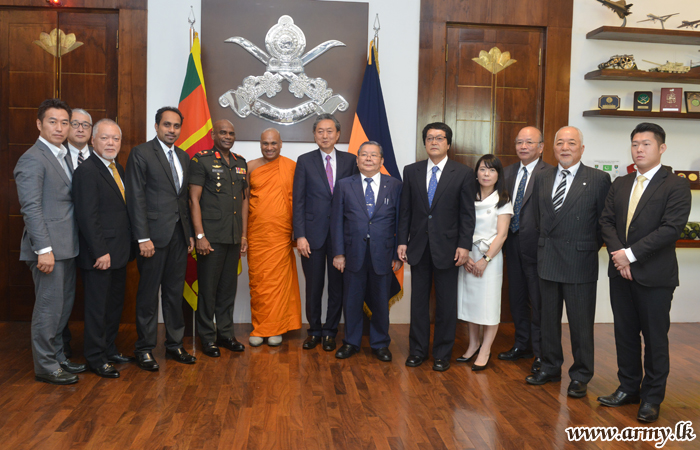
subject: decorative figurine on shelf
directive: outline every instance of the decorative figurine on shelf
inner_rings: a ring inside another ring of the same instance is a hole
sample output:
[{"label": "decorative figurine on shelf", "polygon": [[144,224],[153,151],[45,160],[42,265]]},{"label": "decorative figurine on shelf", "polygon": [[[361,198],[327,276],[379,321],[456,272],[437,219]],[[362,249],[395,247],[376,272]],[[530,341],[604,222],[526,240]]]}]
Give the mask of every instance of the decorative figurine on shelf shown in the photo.
[{"label": "decorative figurine on shelf", "polygon": [[642,61],[660,66],[649,69],[648,72],[653,72],[676,73],[686,73],[690,71],[690,66],[686,66],[682,63],[675,62],[673,63],[667,61],[664,65],[646,60]]},{"label": "decorative figurine on shelf", "polygon": [[613,55],[609,60],[598,65],[599,70],[608,69],[616,69],[635,70],[639,70],[635,62],[633,55]]},{"label": "decorative figurine on shelf", "polygon": [[626,0],[596,0],[604,6],[609,8],[618,15],[619,18],[623,20],[621,27],[626,27],[626,16],[627,16],[633,13],[629,10],[633,4],[626,4]]},{"label": "decorative figurine on shelf", "polygon": [[655,24],[657,20],[661,23],[662,29],[665,29],[664,25],[665,21],[669,19],[671,17],[679,14],[680,13],[675,13],[673,14],[659,16],[652,14],[647,14],[648,19],[643,20],[636,22],[638,23],[651,21]]},{"label": "decorative figurine on shelf", "polygon": [[696,28],[700,27],[700,20],[690,21],[682,20],[682,24],[676,28]]}]

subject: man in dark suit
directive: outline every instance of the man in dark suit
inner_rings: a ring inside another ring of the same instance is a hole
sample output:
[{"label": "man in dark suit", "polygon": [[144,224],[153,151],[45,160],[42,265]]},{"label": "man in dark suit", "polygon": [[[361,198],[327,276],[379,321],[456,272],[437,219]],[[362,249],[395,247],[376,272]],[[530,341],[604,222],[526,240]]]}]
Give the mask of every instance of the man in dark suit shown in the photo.
[{"label": "man in dark suit", "polygon": [[[598,398],[599,402],[609,407],[642,402],[636,419],[643,422],[653,422],[658,419],[660,405],[664,398],[669,369],[668,331],[670,327],[670,310],[674,290],[679,285],[678,266],[675,249],[676,242],[688,219],[691,207],[691,194],[688,181],[669,172],[661,164],[661,155],[666,151],[665,132],[659,125],[651,123],[640,123],[631,134],[631,154],[638,171],[616,179],[611,188],[600,220],[604,240],[611,257],[609,265],[610,293],[614,320],[619,386],[613,394]],[[644,340],[644,365],[642,368],[642,349],[640,331]]]},{"label": "man in dark suit", "polygon": [[70,125],[71,109],[66,103],[58,99],[48,99],[39,106],[36,124],[40,134],[35,144],[20,157],[14,170],[14,175],[21,211],[25,225],[21,241],[20,260],[26,262],[30,269],[35,286],[35,300],[31,326],[31,340],[36,380],[53,384],[72,384],[78,381],[76,374],[86,371],[85,365],[70,362],[63,353],[62,331],[66,325],[72,309],[75,293],[75,258],[78,253],[78,233],[75,221],[71,190],[71,173],[65,159],[67,151],[62,144],[66,138]]},{"label": "man in dark suit", "polygon": [[135,353],[140,368],[151,371],[158,370],[159,366],[151,353],[157,343],[158,295],[160,288],[166,332],[166,355],[180,363],[193,364],[197,359],[185,351],[182,342],[185,324],[182,309],[183,294],[188,254],[195,246],[188,208],[188,191],[189,155],[174,145],[180,134],[183,117],[178,108],[164,107],[157,111],[155,129],[158,137],[132,149],[127,162],[126,179],[127,207],[134,237],[138,242],[140,252],[137,258],[140,277],[136,301],[136,321],[138,336]]},{"label": "man in dark suit", "polygon": [[[81,163],[85,161],[91,154],[93,150],[88,144],[92,134],[92,118],[88,112],[79,108],[73,108],[71,116],[70,126],[67,139],[63,144],[67,151],[65,158],[69,166],[70,172],[73,173]],[[72,357],[72,350],[70,344],[72,337],[68,324],[62,331],[63,341],[64,353],[67,358]]]},{"label": "man in dark suit", "polygon": [[91,371],[104,378],[119,378],[119,371],[111,364],[129,361],[119,353],[115,344],[123,307],[126,281],[126,266],[132,256],[131,231],[124,192],[124,170],[116,160],[121,144],[121,128],[110,119],[102,119],[95,126],[93,139],[94,155],[81,163],[74,173],[73,190],[76,217],[79,229],[80,252],[76,262],[82,271],[85,293],[84,355]]},{"label": "man in dark suit", "polygon": [[537,243],[539,235],[536,225],[532,195],[538,177],[552,166],[542,160],[542,154],[544,145],[541,131],[534,127],[524,127],[518,134],[515,141],[516,153],[521,161],[505,168],[504,172],[507,186],[513,200],[514,209],[505,246],[509,291],[510,307],[515,328],[515,342],[511,349],[498,355],[498,359],[513,361],[518,359],[535,357],[531,370],[535,373],[541,367],[540,334],[540,306],[541,302],[537,266]]},{"label": "man in dark suit", "polygon": [[389,329],[389,304],[391,283],[394,271],[401,267],[396,251],[396,234],[402,181],[380,173],[384,161],[382,148],[377,142],[369,141],[362,144],[358,150],[357,163],[360,173],[341,180],[337,184],[333,200],[330,232],[334,257],[333,264],[344,276],[343,306],[345,321],[345,335],[344,344],[336,353],[336,358],[345,359],[359,352],[362,337],[363,319],[363,305],[365,301],[372,314],[370,324],[370,347],[380,361],[391,361]]},{"label": "man in dark suit", "polygon": [[446,156],[452,141],[452,130],[445,123],[432,123],[425,126],[422,133],[428,159],[404,167],[403,183],[398,230],[398,257],[411,265],[411,319],[409,339],[410,345],[406,366],[417,367],[427,359],[429,351],[430,331],[429,305],[431,288],[434,280],[436,302],[433,349],[434,371],[444,371],[450,368],[450,360],[456,332],[458,271],[467,261],[472,244],[475,222],[475,174],[471,168],[451,160]]},{"label": "man in dark suit", "polygon": [[583,165],[580,161],[585,148],[581,131],[574,127],[564,127],[555,134],[554,153],[559,165],[547,170],[538,178],[536,196],[536,225],[539,231],[537,268],[540,279],[541,301],[541,341],[542,365],[540,371],[525,378],[529,384],[539,385],[560,380],[563,357],[561,342],[561,321],[563,304],[565,299],[569,324],[574,362],[569,371],[571,381],[567,390],[568,396],[579,398],[586,396],[587,384],[594,373],[594,343],[593,332],[598,272],[598,252],[603,242],[598,221],[602,212],[611,182],[607,173]]},{"label": "man in dark suit", "polygon": [[[340,124],[335,117],[329,114],[320,114],[313,124],[314,139],[319,148],[298,157],[294,175],[293,192],[293,225],[306,282],[306,315],[309,322],[308,336],[303,344],[303,349],[312,349],[322,341],[324,351],[333,351],[336,347],[335,339],[342,312],[343,276],[333,265],[333,254],[329,232],[332,200],[337,181],[357,173],[356,159],[353,155],[334,149],[340,135]],[[325,325],[321,323],[323,290],[327,269],[328,273],[328,298]]]}]

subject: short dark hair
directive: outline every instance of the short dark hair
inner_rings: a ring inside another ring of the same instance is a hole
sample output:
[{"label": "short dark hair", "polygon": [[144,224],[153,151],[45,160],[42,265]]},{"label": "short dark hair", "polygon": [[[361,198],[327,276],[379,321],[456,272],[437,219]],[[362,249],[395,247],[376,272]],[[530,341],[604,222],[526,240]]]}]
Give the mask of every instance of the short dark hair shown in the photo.
[{"label": "short dark hair", "polygon": [[452,131],[450,127],[446,124],[442,122],[435,122],[429,124],[425,126],[422,132],[423,143],[425,143],[427,136],[427,132],[431,129],[441,130],[445,132],[448,145],[451,145],[452,137]]},{"label": "short dark hair", "polygon": [[370,141],[363,142],[358,149],[357,153],[358,157],[362,148],[369,145],[373,145],[378,147],[380,151],[380,155],[383,159],[384,156],[383,149],[381,145],[378,142],[370,140]]},{"label": "short dark hair", "polygon": [[166,111],[174,112],[174,113],[178,114],[181,120],[181,123],[184,122],[184,117],[177,107],[166,106],[159,109],[156,113],[155,119],[155,123],[159,125],[163,115]]},{"label": "short dark hair", "polygon": [[478,180],[478,172],[481,164],[488,168],[492,168],[496,170],[498,178],[494,188],[499,194],[499,200],[497,204],[497,208],[504,206],[510,199],[503,173],[503,166],[499,158],[492,154],[485,154],[477,162],[475,166],[476,184],[475,189],[476,191],[475,200],[480,201],[485,199],[480,199],[481,193],[480,184]]},{"label": "short dark hair", "polygon": [[313,128],[312,129],[313,133],[315,133],[317,126],[320,121],[327,120],[331,120],[334,122],[336,129],[337,133],[341,131],[341,127],[340,123],[337,118],[336,119],[334,115],[328,113],[324,113],[317,116],[313,124]]},{"label": "short dark hair", "polygon": [[639,133],[649,132],[653,133],[655,138],[659,145],[661,145],[665,143],[666,134],[663,128],[657,124],[653,123],[644,122],[637,125],[631,134],[631,140],[633,140],[635,135]]},{"label": "short dark hair", "polygon": [[47,110],[52,108],[57,109],[61,109],[66,110],[68,114],[70,119],[72,115],[72,111],[68,104],[62,100],[55,98],[51,99],[47,99],[42,102],[39,107],[37,117],[42,123]]}]

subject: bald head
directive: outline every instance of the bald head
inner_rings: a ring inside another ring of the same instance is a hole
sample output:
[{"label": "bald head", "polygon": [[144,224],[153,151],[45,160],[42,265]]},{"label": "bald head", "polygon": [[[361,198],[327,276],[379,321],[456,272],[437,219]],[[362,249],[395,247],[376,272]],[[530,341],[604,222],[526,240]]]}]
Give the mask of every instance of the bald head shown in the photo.
[{"label": "bald head", "polygon": [[273,161],[279,157],[282,146],[282,140],[279,131],[273,128],[268,128],[262,132],[260,140],[261,151],[264,159],[269,162]]},{"label": "bald head", "polygon": [[214,122],[212,132],[212,138],[217,149],[227,152],[231,149],[235,141],[235,132],[233,124],[229,120],[222,119]]},{"label": "bald head", "polygon": [[523,165],[526,166],[536,160],[541,156],[543,149],[542,133],[538,128],[529,126],[521,129],[516,138],[515,142],[516,152]]}]

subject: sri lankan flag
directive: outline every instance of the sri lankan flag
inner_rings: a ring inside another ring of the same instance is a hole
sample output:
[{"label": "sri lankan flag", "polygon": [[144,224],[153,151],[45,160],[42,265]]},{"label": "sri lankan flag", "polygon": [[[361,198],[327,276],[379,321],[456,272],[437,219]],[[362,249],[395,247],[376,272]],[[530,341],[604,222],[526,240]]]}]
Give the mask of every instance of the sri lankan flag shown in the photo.
[{"label": "sri lankan flag", "polygon": [[191,157],[198,152],[204,150],[210,150],[214,145],[211,135],[212,123],[207,101],[201,61],[201,49],[198,35],[195,31],[191,52],[189,56],[186,74],[179,102],[179,109],[185,118],[182,125],[181,133],[176,145],[187,152]]},{"label": "sri lankan flag", "polygon": [[[384,164],[381,169],[382,173],[401,179],[396,160],[389,129],[379,76],[378,53],[373,40],[370,44],[368,61],[365,71],[351,134],[348,152],[356,154],[361,144],[367,141],[376,141],[382,146],[384,157]],[[404,270],[403,265],[398,271],[394,272],[395,277],[392,281],[391,292],[389,307],[402,298],[403,294]],[[371,317],[371,313],[365,303],[364,310],[367,315]]]}]

